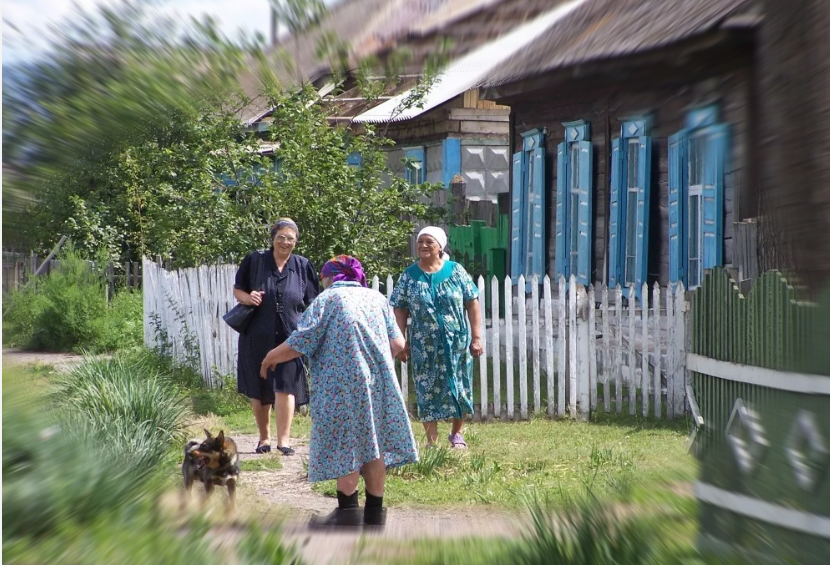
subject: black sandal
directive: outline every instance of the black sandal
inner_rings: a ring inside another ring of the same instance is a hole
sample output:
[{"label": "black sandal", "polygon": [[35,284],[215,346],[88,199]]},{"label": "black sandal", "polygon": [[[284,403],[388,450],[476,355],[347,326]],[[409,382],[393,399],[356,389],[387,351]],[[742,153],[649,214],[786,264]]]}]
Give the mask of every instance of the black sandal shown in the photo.
[{"label": "black sandal", "polygon": [[269,453],[271,452],[271,448],[270,444],[264,444],[264,446],[260,440],[257,445],[255,449],[255,453],[258,454],[264,454]]},{"label": "black sandal", "polygon": [[295,451],[290,447],[286,446],[277,446],[276,449],[281,452],[284,456],[288,456],[295,455]]}]

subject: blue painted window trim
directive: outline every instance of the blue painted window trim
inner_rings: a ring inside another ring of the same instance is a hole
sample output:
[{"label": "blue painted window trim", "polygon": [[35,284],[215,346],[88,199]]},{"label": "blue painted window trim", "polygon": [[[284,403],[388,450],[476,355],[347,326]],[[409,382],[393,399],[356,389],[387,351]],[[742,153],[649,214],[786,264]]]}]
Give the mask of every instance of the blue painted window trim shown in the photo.
[{"label": "blue painted window trim", "polygon": [[592,279],[593,239],[593,149],[590,139],[590,124],[584,120],[563,123],[565,130],[565,140],[557,146],[556,228],[555,259],[555,273],[557,277],[574,275],[578,284],[589,285]]},{"label": "blue painted window trim", "polygon": [[442,141],[442,181],[444,188],[449,189],[453,177],[457,174],[461,174],[461,139],[455,138],[448,138]]},{"label": "blue painted window trim", "polygon": [[404,175],[407,182],[419,184],[426,182],[426,163],[424,147],[412,147],[404,149],[404,153],[406,161]]},{"label": "blue painted window trim", "polygon": [[[685,120],[686,127],[669,138],[669,267],[671,283],[683,282],[687,288],[693,289],[700,285],[705,271],[723,265],[724,177],[729,151],[728,125],[717,122],[717,106],[708,106],[690,111]],[[694,224],[700,227],[691,234]]]},{"label": "blue painted window trim", "polygon": [[539,128],[522,133],[522,150],[513,155],[511,202],[511,267],[510,271],[513,284],[517,284],[519,275],[524,275],[528,282],[534,274],[538,276],[540,283],[546,272],[546,207],[545,203],[546,183],[546,157],[544,133]]},{"label": "blue painted window trim", "polygon": [[[612,141],[609,220],[609,260],[608,285],[613,288],[619,283],[624,289],[633,282],[636,298],[641,298],[642,286],[647,280],[649,240],[649,219],[651,184],[652,137],[648,135],[651,123],[647,116],[623,120],[621,127],[621,136]],[[629,222],[634,223],[633,236],[634,241],[630,241],[632,232]],[[636,207],[633,211],[628,208],[632,200]],[[633,251],[632,258],[629,251]]]}]

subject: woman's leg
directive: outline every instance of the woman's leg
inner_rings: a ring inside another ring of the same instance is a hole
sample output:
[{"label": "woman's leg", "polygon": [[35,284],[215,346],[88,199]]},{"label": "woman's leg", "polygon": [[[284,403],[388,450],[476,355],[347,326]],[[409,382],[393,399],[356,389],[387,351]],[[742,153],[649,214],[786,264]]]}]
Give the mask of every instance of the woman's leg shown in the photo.
[{"label": "woman's leg", "polygon": [[364,479],[367,498],[369,494],[377,498],[382,498],[384,493],[386,470],[384,459],[381,457],[370,462],[364,465],[361,470]]},{"label": "woman's leg", "polygon": [[269,444],[271,439],[270,432],[270,420],[271,404],[264,404],[258,399],[251,399],[252,408],[259,433],[259,440],[260,444]]},{"label": "woman's leg", "polygon": [[278,447],[290,447],[290,439],[291,425],[294,413],[295,403],[295,396],[287,393],[275,392],[275,405]]},{"label": "woman's leg", "polygon": [[359,480],[359,472],[355,472],[337,479],[336,486],[338,493],[349,497],[357,492]]},{"label": "woman's leg", "polygon": [[433,445],[437,442],[438,438],[438,421],[432,421],[430,422],[423,422],[424,427],[427,439],[427,445]]},{"label": "woman's leg", "polygon": [[451,433],[452,435],[460,433],[463,427],[463,423],[464,423],[463,419],[459,418],[455,418],[452,420],[452,424]]}]

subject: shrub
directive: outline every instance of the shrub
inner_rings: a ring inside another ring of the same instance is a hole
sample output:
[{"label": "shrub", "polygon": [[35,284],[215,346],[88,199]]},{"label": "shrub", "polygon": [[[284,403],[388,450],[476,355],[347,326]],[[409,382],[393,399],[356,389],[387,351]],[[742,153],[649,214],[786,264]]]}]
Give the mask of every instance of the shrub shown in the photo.
[{"label": "shrub", "polygon": [[127,290],[123,290],[115,294],[101,316],[94,321],[95,331],[95,340],[86,346],[91,352],[109,352],[137,347],[143,345],[143,298],[141,292]]}]

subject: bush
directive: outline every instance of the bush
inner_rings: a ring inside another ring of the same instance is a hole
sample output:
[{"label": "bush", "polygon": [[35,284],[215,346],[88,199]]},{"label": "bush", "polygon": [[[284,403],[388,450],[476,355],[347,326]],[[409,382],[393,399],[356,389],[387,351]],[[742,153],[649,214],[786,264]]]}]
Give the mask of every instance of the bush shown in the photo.
[{"label": "bush", "polygon": [[69,247],[61,256],[58,268],[48,276],[43,276],[31,282],[26,288],[11,292],[5,298],[4,345],[34,350],[107,352],[141,345],[143,341],[143,302],[141,293],[126,291],[118,292],[107,306],[105,295],[105,276]]},{"label": "bush", "polygon": [[122,290],[114,296],[105,310],[102,317],[95,320],[96,336],[94,342],[89,344],[87,348],[94,353],[108,352],[137,347],[143,345],[143,298],[141,292]]}]

